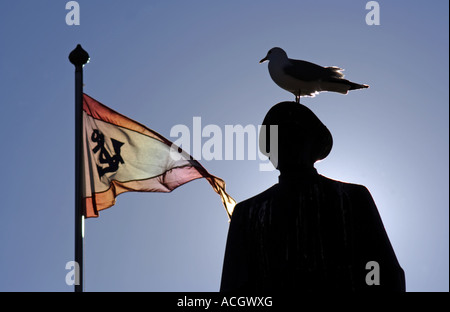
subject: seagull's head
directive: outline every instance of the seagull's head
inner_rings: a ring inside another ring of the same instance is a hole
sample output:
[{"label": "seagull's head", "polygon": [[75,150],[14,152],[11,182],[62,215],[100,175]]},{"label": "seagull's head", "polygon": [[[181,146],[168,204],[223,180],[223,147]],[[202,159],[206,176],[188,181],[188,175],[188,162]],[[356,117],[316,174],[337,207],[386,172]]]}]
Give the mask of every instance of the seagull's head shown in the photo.
[{"label": "seagull's head", "polygon": [[278,59],[288,58],[286,52],[282,49],[278,47],[273,47],[275,48],[270,49],[267,54],[263,59],[261,59],[259,63],[264,63],[262,62]]}]

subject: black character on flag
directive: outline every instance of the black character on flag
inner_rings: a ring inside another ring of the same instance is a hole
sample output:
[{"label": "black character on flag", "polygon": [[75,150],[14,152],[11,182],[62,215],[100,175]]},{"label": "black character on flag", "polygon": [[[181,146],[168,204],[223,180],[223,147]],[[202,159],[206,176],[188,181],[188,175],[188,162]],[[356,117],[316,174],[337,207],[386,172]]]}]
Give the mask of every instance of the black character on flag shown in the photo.
[{"label": "black character on flag", "polygon": [[120,154],[120,150],[123,143],[112,138],[111,139],[115,155],[111,156],[107,150],[104,145],[105,143],[104,135],[97,129],[94,130],[90,139],[98,145],[93,149],[93,153],[97,153],[100,149],[99,160],[100,164],[108,164],[108,167],[102,167],[98,165],[97,166],[98,173],[101,178],[105,174],[109,172],[113,172],[117,171],[119,167],[119,163],[124,163],[124,162]]}]

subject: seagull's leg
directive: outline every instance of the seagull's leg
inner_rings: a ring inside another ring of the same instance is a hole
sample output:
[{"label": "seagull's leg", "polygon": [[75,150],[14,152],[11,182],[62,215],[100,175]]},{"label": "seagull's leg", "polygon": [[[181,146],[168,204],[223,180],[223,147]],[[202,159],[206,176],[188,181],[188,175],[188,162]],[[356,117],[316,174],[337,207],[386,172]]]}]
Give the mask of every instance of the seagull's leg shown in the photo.
[{"label": "seagull's leg", "polygon": [[299,88],[298,93],[298,95],[296,95],[296,103],[300,103],[300,99],[301,91]]}]

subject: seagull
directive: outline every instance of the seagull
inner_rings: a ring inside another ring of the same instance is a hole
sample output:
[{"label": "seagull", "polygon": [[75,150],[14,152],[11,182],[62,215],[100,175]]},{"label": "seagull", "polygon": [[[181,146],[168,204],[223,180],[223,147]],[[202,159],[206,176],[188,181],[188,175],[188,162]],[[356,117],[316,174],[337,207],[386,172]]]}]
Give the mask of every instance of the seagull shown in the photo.
[{"label": "seagull", "polygon": [[280,87],[294,94],[298,104],[300,101],[300,96],[313,96],[321,91],[329,91],[347,94],[349,90],[355,90],[369,87],[368,85],[355,83],[345,79],[342,73],[343,69],[334,66],[328,67],[324,67],[302,60],[297,60],[288,58],[286,52],[277,46],[269,50],[267,54],[259,63],[269,61],[268,69],[272,80]]}]

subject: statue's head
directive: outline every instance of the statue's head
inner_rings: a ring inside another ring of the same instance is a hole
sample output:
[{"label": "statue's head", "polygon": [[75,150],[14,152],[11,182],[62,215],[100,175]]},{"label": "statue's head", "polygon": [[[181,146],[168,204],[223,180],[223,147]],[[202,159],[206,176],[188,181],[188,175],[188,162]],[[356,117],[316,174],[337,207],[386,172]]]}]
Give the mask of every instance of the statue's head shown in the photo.
[{"label": "statue's head", "polygon": [[333,142],[331,133],[312,111],[305,106],[301,104],[293,102],[282,102],[275,105],[269,110],[264,119],[260,134],[259,143],[260,151],[265,155],[269,157],[273,165],[281,171],[290,171],[300,167],[311,166],[317,161],[326,158],[331,150]]}]

